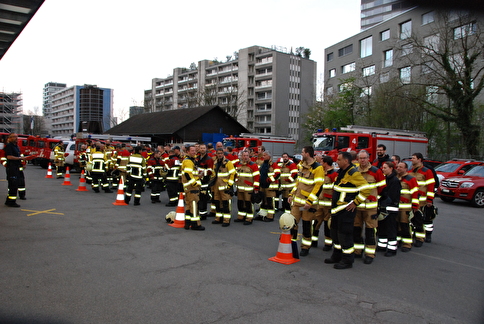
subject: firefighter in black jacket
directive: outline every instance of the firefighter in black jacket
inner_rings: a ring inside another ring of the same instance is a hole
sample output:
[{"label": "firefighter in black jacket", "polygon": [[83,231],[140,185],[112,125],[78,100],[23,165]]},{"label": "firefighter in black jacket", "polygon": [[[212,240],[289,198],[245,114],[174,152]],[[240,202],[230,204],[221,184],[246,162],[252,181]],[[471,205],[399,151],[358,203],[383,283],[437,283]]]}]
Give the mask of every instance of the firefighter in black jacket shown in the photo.
[{"label": "firefighter in black jacket", "polygon": [[331,217],[331,235],[334,246],[333,252],[331,257],[324,260],[325,263],[334,264],[334,269],[344,269],[351,268],[354,261],[354,247],[353,226],[356,213],[356,207],[367,199],[370,193],[370,188],[367,182],[352,163],[352,155],[348,152],[341,152],[338,156],[337,162],[340,168],[334,184],[333,191]]},{"label": "firefighter in black jacket", "polygon": [[386,257],[395,256],[397,252],[397,221],[401,190],[401,184],[394,169],[395,167],[393,162],[385,161],[382,166],[382,170],[386,178],[386,183],[381,193],[381,197],[379,201],[379,222],[378,226],[379,232],[379,245],[382,239],[387,239],[387,243],[385,255]]}]

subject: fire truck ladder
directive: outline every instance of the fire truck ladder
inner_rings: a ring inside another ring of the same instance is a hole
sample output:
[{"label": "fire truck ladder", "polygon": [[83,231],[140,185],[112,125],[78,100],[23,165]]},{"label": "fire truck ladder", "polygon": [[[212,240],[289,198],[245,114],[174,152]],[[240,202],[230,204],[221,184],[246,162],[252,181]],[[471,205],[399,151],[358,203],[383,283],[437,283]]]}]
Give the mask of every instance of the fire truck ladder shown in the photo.
[{"label": "fire truck ladder", "polygon": [[346,127],[342,127],[341,130],[348,131],[352,131],[356,133],[382,134],[383,135],[394,135],[420,137],[426,137],[426,134],[424,132],[404,130],[382,128],[366,126],[353,125],[349,125]]}]

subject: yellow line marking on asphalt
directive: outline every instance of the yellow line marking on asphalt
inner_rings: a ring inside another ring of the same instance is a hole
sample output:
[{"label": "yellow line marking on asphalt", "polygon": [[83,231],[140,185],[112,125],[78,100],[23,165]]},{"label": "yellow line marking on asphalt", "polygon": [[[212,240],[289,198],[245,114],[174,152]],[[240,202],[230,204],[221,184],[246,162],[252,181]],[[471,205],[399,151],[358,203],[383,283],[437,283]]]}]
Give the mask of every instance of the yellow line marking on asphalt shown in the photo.
[{"label": "yellow line marking on asphalt", "polygon": [[51,209],[42,211],[34,210],[20,209],[23,211],[34,212],[26,215],[28,216],[32,216],[45,213],[46,214],[64,215],[64,213],[54,212],[53,211],[57,210],[55,209]]}]

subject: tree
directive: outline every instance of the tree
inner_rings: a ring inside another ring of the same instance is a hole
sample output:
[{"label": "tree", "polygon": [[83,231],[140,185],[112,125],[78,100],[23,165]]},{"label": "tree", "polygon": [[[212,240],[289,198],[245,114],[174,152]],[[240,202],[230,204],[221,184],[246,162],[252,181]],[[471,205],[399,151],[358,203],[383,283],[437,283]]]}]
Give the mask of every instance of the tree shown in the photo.
[{"label": "tree", "polygon": [[404,58],[409,66],[416,70],[413,75],[420,72],[420,76],[400,86],[405,87],[421,87],[421,92],[416,95],[415,91],[405,92],[405,98],[415,103],[423,110],[447,123],[455,124],[462,136],[463,143],[469,156],[475,158],[479,158],[480,127],[482,123],[477,116],[477,98],[481,93],[484,86],[484,65],[482,59],[484,44],[484,36],[480,28],[484,22],[482,17],[475,17],[468,13],[462,12],[458,14],[446,12],[439,12],[436,16],[435,25],[425,37],[417,34],[412,35],[404,41],[397,42],[396,48],[402,53],[407,54]]},{"label": "tree", "polygon": [[304,58],[309,59],[311,54],[311,50],[309,48],[305,48],[303,52]]}]

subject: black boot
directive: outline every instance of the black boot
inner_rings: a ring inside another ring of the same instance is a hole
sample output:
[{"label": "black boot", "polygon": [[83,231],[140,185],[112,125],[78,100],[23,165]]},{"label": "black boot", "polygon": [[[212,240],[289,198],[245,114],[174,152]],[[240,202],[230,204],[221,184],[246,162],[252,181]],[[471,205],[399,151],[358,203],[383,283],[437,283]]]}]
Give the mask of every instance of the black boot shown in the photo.
[{"label": "black boot", "polygon": [[[319,230],[313,230],[313,231],[312,237],[315,238],[313,237],[318,237],[319,240]],[[311,245],[311,247],[317,247],[318,245],[318,240],[312,240]]]},{"label": "black boot", "polygon": [[201,231],[205,230],[205,227],[201,225],[197,225],[199,224],[197,222],[193,222],[192,220],[191,229],[193,230],[197,230]]},{"label": "black boot", "polygon": [[431,240],[432,232],[427,231],[426,233],[425,240],[426,243],[431,243],[432,239]]},{"label": "black boot", "polygon": [[331,264],[339,263],[341,261],[342,257],[342,251],[339,249],[333,249],[333,253],[332,253],[331,257],[324,260],[324,263]]}]

